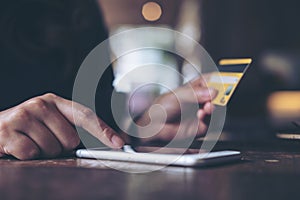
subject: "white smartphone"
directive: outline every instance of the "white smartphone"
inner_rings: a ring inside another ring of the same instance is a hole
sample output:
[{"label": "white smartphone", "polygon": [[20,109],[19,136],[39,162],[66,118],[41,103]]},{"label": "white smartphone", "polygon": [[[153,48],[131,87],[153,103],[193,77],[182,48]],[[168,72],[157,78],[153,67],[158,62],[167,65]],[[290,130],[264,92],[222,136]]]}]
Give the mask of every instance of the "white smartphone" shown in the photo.
[{"label": "white smartphone", "polygon": [[[76,156],[80,158],[90,158],[104,160],[108,160],[128,162],[144,163],[149,164],[169,165],[184,166],[195,167],[213,165],[240,160],[241,158],[241,153],[238,151],[227,150],[223,151],[209,152],[205,152],[197,153],[200,149],[189,149],[183,153],[182,150],[173,148],[163,148],[164,151],[157,153],[153,153],[154,147],[138,147],[134,149],[127,145],[126,144],[123,149],[119,150],[107,148],[80,149],[76,151]],[[182,152],[179,155],[178,150]]]}]

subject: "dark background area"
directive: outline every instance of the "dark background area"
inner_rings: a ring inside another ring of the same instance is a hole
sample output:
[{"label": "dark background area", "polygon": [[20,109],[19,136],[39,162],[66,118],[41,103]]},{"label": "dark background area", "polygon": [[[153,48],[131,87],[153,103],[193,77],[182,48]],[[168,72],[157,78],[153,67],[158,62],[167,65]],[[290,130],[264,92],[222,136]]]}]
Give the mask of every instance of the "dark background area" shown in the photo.
[{"label": "dark background area", "polygon": [[258,0],[245,0],[241,1],[237,0],[229,0],[225,1],[219,0],[204,0],[202,3],[202,9],[203,15],[202,21],[203,23],[202,28],[203,30],[202,43],[213,58],[218,59],[224,57],[245,57],[249,56],[255,58],[259,57],[264,52],[270,50],[284,50],[288,51],[300,49],[300,25],[299,27],[300,14],[299,10],[300,6],[300,2],[293,0],[282,1],[278,0],[266,0],[262,1]]},{"label": "dark background area", "polygon": [[[203,14],[202,23],[202,37],[201,41],[205,48],[216,61],[221,58],[244,57],[252,57],[254,62],[247,76],[252,76],[244,79],[247,84],[248,89],[262,90],[289,89],[278,85],[271,84],[269,79],[262,79],[264,68],[261,60],[268,54],[284,55],[290,59],[296,59],[300,48],[300,14],[299,10],[300,6],[300,1],[287,0],[289,1],[269,0],[262,1],[256,0],[244,0],[246,1],[232,0],[224,1],[218,0],[202,1],[202,8]],[[292,89],[297,89],[298,85]]]},{"label": "dark background area", "polygon": [[[216,62],[222,58],[249,57],[253,58],[253,62],[237,90],[228,106],[225,130],[236,130],[240,129],[240,133],[245,133],[244,136],[265,137],[266,135],[273,136],[272,130],[274,125],[269,115],[267,108],[267,100],[270,94],[275,91],[289,90],[300,91],[299,71],[300,63],[300,14],[299,10],[300,6],[300,2],[291,0],[284,1],[276,0],[266,0],[262,1],[258,0],[230,0],[226,1],[218,0],[201,1],[202,9],[202,33],[201,42]],[[290,69],[283,69],[287,66],[279,66],[281,72],[291,70],[291,74],[287,75],[278,73],[278,66],[266,65],[266,60],[271,57],[289,64]]]}]

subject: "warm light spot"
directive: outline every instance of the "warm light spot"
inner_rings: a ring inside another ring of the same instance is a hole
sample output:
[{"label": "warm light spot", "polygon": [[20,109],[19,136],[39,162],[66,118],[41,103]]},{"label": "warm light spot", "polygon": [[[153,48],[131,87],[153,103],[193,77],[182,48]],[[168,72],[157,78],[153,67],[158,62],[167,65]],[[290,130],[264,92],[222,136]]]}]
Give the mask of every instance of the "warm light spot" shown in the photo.
[{"label": "warm light spot", "polygon": [[162,11],[161,7],[158,3],[154,2],[148,2],[144,4],[142,10],[142,14],[144,18],[148,21],[158,21],[156,20],[160,19],[161,15],[162,15]]},{"label": "warm light spot", "polygon": [[268,108],[271,113],[274,117],[288,117],[299,116],[300,114],[300,92],[296,91],[283,91],[281,92],[276,92],[270,95],[269,99],[268,100]]}]

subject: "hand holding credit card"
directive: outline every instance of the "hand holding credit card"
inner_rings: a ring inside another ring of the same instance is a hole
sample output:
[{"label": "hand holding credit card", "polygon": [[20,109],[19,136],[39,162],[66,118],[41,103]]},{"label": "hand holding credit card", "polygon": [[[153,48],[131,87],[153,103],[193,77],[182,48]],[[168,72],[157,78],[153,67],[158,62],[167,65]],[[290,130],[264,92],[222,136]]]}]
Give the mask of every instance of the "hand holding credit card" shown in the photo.
[{"label": "hand holding credit card", "polygon": [[217,89],[219,93],[218,93],[217,97],[213,100],[213,104],[222,106],[226,106],[229,101],[231,98],[241,79],[245,73],[252,61],[249,57],[244,59],[226,59],[220,60],[218,70],[219,68],[219,72],[213,72],[207,82],[208,87],[211,87]]}]

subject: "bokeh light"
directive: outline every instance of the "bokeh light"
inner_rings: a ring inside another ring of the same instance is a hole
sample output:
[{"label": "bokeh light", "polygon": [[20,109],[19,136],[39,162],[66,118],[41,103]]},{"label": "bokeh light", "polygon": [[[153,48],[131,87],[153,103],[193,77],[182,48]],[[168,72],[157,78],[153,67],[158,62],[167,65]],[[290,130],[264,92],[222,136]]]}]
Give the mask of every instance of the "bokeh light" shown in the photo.
[{"label": "bokeh light", "polygon": [[142,14],[145,20],[150,21],[155,21],[159,20],[162,14],[162,9],[160,5],[158,3],[154,2],[148,2],[144,4],[142,10]]}]

